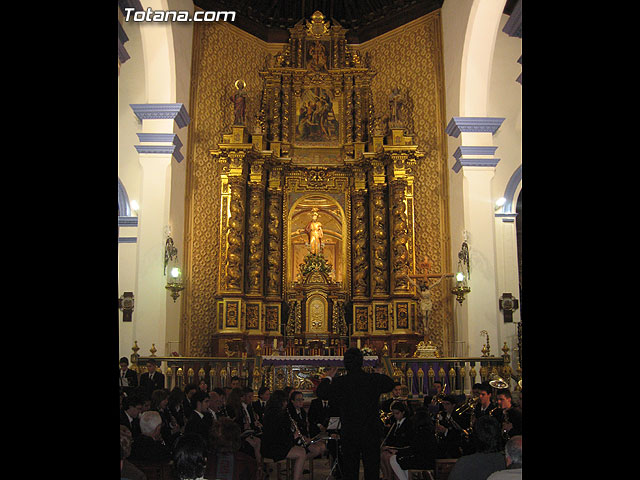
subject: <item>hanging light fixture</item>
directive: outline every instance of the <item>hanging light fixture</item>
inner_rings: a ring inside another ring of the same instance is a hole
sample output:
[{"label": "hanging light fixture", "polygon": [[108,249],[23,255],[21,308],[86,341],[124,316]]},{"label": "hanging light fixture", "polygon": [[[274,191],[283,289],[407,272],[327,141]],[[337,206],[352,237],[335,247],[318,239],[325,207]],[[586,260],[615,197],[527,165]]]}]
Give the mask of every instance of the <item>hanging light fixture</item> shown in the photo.
[{"label": "hanging light fixture", "polygon": [[166,289],[171,291],[171,296],[175,303],[180,294],[181,291],[185,288],[182,279],[181,272],[179,267],[174,267],[170,270],[167,284],[165,287]]},{"label": "hanging light fixture", "polygon": [[470,287],[468,286],[469,272],[470,272],[469,265],[469,252],[467,243],[465,239],[462,244],[460,252],[458,254],[458,264],[455,287],[451,290],[456,296],[456,300],[462,305],[466,294],[470,292]]}]

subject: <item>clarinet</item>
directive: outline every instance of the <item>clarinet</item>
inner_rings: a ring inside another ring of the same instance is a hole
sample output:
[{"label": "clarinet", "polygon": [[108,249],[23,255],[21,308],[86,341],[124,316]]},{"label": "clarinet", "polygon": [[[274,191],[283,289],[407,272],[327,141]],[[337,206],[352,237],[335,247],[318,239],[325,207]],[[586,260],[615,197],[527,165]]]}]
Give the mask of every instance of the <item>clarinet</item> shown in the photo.
[{"label": "clarinet", "polygon": [[303,447],[308,454],[309,450],[309,446],[304,439],[300,431],[297,423],[292,416],[288,408],[286,408],[287,413],[289,417],[291,424],[291,430],[299,436],[296,440],[296,444]]}]

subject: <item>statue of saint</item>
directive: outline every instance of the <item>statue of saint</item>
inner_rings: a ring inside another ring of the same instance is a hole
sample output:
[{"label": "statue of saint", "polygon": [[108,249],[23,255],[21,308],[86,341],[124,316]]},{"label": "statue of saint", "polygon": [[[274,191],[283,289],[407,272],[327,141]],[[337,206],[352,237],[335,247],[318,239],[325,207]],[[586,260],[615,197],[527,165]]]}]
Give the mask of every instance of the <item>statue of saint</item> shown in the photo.
[{"label": "statue of saint", "polygon": [[317,209],[313,207],[312,212],[312,218],[305,228],[305,230],[308,236],[308,241],[309,249],[311,254],[319,254],[322,249],[322,241],[323,235],[322,224],[318,220],[319,215]]},{"label": "statue of saint", "polygon": [[401,121],[401,105],[403,104],[403,100],[402,95],[398,87],[394,87],[389,97],[390,113],[390,125],[397,126]]},{"label": "statue of saint", "polygon": [[231,97],[231,99],[234,105],[234,125],[245,125],[246,94],[244,89],[246,85],[243,80],[237,80],[234,85],[238,91]]}]

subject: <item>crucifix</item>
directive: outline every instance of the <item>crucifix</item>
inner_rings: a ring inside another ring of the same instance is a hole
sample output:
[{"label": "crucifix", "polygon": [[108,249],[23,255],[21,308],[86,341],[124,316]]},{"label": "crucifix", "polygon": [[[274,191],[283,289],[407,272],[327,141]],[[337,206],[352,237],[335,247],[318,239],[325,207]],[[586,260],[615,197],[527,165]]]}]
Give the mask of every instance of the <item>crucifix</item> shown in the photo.
[{"label": "crucifix", "polygon": [[[431,293],[429,290],[429,283],[430,279],[439,279],[432,286],[436,286],[444,277],[453,277],[454,273],[435,274],[429,272],[431,265],[427,256],[425,255],[422,262],[417,266],[423,271],[423,275],[406,275],[406,277],[411,284],[416,288],[420,298],[419,303],[419,308],[423,318],[423,334],[426,335],[427,325],[427,317],[428,313],[432,308]],[[417,279],[419,283],[417,283],[412,279]]]}]

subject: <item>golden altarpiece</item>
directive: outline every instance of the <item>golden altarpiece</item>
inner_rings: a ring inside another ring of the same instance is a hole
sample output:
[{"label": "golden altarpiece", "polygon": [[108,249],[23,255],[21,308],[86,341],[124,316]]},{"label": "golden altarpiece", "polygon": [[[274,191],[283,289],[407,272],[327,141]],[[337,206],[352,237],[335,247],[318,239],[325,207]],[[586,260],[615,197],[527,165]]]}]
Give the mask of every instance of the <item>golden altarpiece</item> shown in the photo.
[{"label": "golden altarpiece", "polygon": [[236,82],[235,124],[210,154],[217,164],[220,181],[219,265],[217,270],[216,325],[212,354],[223,355],[232,351],[268,354],[275,349],[290,355],[339,355],[350,344],[368,345],[379,352],[385,344],[394,354],[412,354],[417,343],[424,339],[422,321],[418,314],[417,297],[407,275],[416,273],[414,218],[414,167],[424,156],[405,127],[401,112],[399,90],[390,92],[388,105],[377,106],[382,112],[374,111],[371,81],[376,72],[347,45],[344,28],[326,21],[318,11],[311,18],[290,29],[289,45],[260,71],[263,87],[257,116],[246,119],[242,81]]}]

